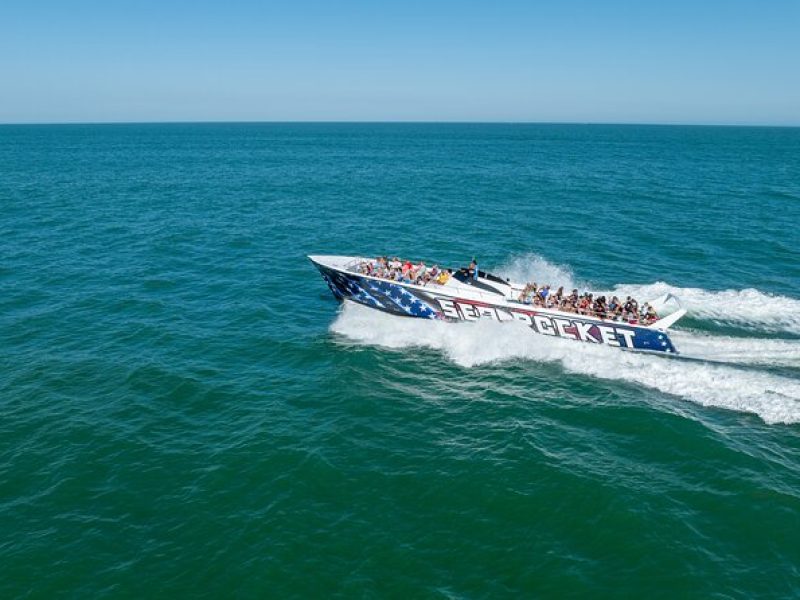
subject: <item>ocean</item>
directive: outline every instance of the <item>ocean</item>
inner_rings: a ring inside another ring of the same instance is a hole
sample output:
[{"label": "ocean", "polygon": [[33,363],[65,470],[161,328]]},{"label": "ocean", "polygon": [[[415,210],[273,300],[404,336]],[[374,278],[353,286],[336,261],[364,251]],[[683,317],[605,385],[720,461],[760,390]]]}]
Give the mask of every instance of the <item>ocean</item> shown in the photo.
[{"label": "ocean", "polygon": [[[497,124],[239,124],[0,126],[0,598],[348,597],[439,598],[535,597],[790,598],[800,592],[800,128]],[[457,267],[476,257],[481,267],[514,278],[650,298],[671,291],[689,311],[671,335],[681,358],[637,354],[542,336],[500,323],[446,324],[399,318],[335,302],[307,254],[394,255]]]}]

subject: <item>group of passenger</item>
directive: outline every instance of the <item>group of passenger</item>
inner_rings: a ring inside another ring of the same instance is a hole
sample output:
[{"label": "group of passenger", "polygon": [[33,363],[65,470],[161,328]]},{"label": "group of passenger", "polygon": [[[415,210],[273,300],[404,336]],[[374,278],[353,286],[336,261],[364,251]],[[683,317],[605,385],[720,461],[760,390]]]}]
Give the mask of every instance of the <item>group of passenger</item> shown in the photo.
[{"label": "group of passenger", "polygon": [[617,295],[613,295],[609,301],[605,295],[596,296],[588,292],[581,294],[574,288],[569,295],[564,292],[563,286],[552,292],[549,284],[540,287],[534,282],[526,284],[518,298],[519,302],[556,310],[635,324],[641,322],[648,325],[658,320],[658,316],[653,306],[645,302],[640,309],[638,301],[628,295],[623,303]]},{"label": "group of passenger", "polygon": [[384,256],[371,261],[361,262],[358,267],[358,271],[363,274],[399,282],[425,286],[430,283],[441,285],[446,284],[452,274],[452,270],[440,268],[436,263],[429,268],[423,260],[415,264],[408,260],[402,261],[397,257],[390,259]]},{"label": "group of passenger", "polygon": [[[628,295],[624,302],[615,294],[610,300],[604,295],[595,296],[588,292],[581,294],[574,288],[570,294],[565,293],[563,286],[552,292],[549,284],[538,287],[536,282],[526,284],[516,300],[522,303],[549,309],[610,320],[649,325],[658,320],[658,316],[653,306],[646,302],[640,307],[638,301]],[[376,259],[360,262],[357,269],[359,273],[398,282],[424,286],[430,284],[445,285],[452,275],[452,270],[439,267],[435,264],[428,268],[423,260],[415,264],[408,260],[402,261],[397,257],[390,259],[386,255]],[[468,271],[473,278],[477,273],[477,264],[474,258]]]}]

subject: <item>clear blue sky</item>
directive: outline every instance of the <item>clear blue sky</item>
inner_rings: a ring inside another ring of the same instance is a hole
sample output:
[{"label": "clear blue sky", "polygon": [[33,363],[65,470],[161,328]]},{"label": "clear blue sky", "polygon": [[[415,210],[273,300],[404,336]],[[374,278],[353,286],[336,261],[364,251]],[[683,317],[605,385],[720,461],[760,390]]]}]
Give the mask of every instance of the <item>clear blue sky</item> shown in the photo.
[{"label": "clear blue sky", "polygon": [[50,122],[270,120],[620,122],[800,125],[800,0],[728,1],[510,1],[327,1],[292,0],[287,2],[225,1],[76,1],[5,0],[0,3],[0,122]]}]

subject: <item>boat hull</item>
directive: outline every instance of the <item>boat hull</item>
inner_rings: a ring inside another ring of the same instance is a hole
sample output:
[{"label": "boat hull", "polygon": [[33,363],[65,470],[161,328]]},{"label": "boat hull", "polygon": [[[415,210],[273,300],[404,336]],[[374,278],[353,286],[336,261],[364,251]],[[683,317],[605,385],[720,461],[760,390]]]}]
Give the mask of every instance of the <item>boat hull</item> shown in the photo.
[{"label": "boat hull", "polygon": [[430,284],[424,287],[357,274],[313,261],[335,297],[339,300],[349,300],[380,311],[399,316],[454,322],[487,319],[501,322],[516,321],[525,323],[536,333],[553,337],[560,337],[588,343],[603,344],[630,350],[671,353],[678,353],[665,331],[637,325],[550,310],[536,308],[526,304],[512,305],[508,302],[489,302],[455,295],[445,287]]}]

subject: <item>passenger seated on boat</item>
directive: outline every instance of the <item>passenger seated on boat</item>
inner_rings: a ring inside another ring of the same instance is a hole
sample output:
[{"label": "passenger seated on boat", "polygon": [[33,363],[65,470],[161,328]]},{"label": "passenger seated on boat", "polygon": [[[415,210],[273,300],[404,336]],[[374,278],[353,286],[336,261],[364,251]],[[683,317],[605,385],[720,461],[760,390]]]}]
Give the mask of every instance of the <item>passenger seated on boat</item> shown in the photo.
[{"label": "passenger seated on boat", "polygon": [[546,308],[558,308],[558,300],[556,299],[554,294],[551,290],[551,286],[548,284],[541,289],[540,293],[542,297],[542,305]]},{"label": "passenger seated on boat", "polygon": [[605,296],[599,296],[596,300],[593,306],[594,315],[604,320],[607,316],[607,311],[606,300]]},{"label": "passenger seated on boat", "polygon": [[585,293],[579,302],[578,307],[578,313],[583,315],[587,315],[591,309],[592,295],[588,293]]},{"label": "passenger seated on boat", "polygon": [[608,303],[608,307],[609,313],[613,315],[615,313],[616,309],[619,304],[619,300],[617,296],[612,296],[611,300]]},{"label": "passenger seated on boat", "polygon": [[642,320],[645,325],[650,325],[658,320],[658,316],[653,306],[648,303],[646,303],[642,306],[641,317]]},{"label": "passenger seated on boat", "polygon": [[518,298],[519,302],[525,303],[529,304],[531,300],[530,298],[531,290],[536,287],[534,283],[527,282],[523,288]]},{"label": "passenger seated on boat", "polygon": [[565,312],[577,312],[578,308],[579,298],[577,289],[573,289],[572,293],[564,299],[563,305]]},{"label": "passenger seated on boat", "polygon": [[639,313],[638,302],[630,296],[627,296],[626,301],[623,307],[623,312],[622,316],[623,320],[627,321],[631,323],[636,323],[639,319]]},{"label": "passenger seated on boat", "polygon": [[361,263],[360,264],[362,267],[366,265],[371,268],[371,273],[376,273],[383,267],[382,257],[376,257],[378,258],[368,260]]},{"label": "passenger seated on boat", "polygon": [[451,277],[451,271],[448,269],[442,269],[435,281],[438,285],[445,285]]},{"label": "passenger seated on boat", "polygon": [[621,303],[617,302],[613,311],[612,315],[614,319],[618,321],[623,320],[623,307]]},{"label": "passenger seated on boat", "polygon": [[542,304],[543,305],[547,304],[546,303],[547,298],[550,292],[550,286],[551,285],[547,284],[541,288],[538,293],[541,298]]}]

